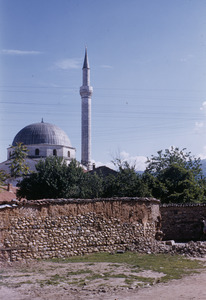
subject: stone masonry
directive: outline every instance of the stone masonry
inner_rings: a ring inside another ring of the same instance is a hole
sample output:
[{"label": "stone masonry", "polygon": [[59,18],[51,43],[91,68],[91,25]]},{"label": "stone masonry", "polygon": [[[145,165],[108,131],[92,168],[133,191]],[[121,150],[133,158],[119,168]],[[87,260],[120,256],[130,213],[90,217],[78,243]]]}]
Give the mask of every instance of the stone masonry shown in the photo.
[{"label": "stone masonry", "polygon": [[1,257],[10,261],[39,258],[43,259],[57,257],[66,257],[74,255],[81,255],[92,252],[125,250],[132,249],[133,246],[142,248],[155,240],[157,222],[160,216],[159,207],[159,201],[155,199],[143,198],[111,198],[113,199],[75,200],[66,200],[62,199],[56,200],[42,200],[30,201],[12,208],[5,208],[0,210],[0,241]]},{"label": "stone masonry", "polygon": [[162,228],[161,228],[164,233],[164,240],[174,240],[177,242],[192,241],[199,241],[204,239],[201,226],[202,226],[202,218],[206,218],[206,203],[198,204],[173,204],[161,205],[160,208],[162,219]]}]

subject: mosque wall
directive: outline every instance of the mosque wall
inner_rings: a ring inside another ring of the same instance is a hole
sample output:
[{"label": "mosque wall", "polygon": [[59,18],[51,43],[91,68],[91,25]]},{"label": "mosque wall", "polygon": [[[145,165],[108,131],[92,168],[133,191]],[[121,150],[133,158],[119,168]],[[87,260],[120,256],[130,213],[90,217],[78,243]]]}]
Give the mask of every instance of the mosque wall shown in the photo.
[{"label": "mosque wall", "polygon": [[147,245],[155,240],[158,220],[160,216],[159,205],[159,201],[155,199],[141,198],[114,198],[110,199],[80,200],[65,200],[61,199],[57,200],[46,200],[30,201],[12,208],[6,207],[0,210],[0,251],[2,258],[13,261],[24,259],[63,257],[101,251],[114,251],[131,249],[134,245],[143,249]]},{"label": "mosque wall", "polygon": [[46,145],[41,144],[38,144],[34,145],[29,145],[27,146],[29,157],[35,158],[53,156],[54,154],[54,152],[52,151],[56,150],[56,156],[60,157],[64,157],[66,159],[75,159],[75,149],[70,147],[56,145],[52,145],[44,144]]}]

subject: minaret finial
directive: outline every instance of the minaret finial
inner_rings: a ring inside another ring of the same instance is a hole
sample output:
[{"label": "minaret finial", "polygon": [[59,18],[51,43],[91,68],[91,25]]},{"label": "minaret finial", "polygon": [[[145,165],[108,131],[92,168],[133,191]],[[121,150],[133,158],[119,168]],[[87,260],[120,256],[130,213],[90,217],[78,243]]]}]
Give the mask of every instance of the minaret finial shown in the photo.
[{"label": "minaret finial", "polygon": [[89,69],[89,67],[90,69],[89,64],[87,53],[87,48],[85,45],[85,56],[84,60],[83,69],[86,69],[84,68]]},{"label": "minaret finial", "polygon": [[42,123],[44,123],[43,118],[42,116],[41,124]]}]

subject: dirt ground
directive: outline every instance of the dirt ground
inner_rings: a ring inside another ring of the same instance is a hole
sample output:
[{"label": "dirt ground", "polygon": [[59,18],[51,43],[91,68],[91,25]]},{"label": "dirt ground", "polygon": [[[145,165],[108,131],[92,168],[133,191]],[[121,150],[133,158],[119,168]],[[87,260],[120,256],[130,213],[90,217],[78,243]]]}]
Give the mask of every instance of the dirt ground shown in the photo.
[{"label": "dirt ground", "polygon": [[[196,274],[177,280],[173,280],[167,283],[158,283],[158,279],[165,274],[149,271],[144,271],[136,273],[127,266],[111,263],[66,263],[34,262],[28,265],[6,266],[1,266],[0,273],[0,300],[54,300],[58,299],[79,300],[93,299],[98,300],[146,300],[150,299],[154,300],[169,299],[167,300],[180,299],[188,300],[193,299],[201,300],[206,299],[206,270],[201,271],[201,273]],[[133,276],[138,275],[140,279],[131,280],[131,271]],[[202,259],[204,265],[206,262],[206,258]],[[111,274],[115,275],[111,279]]]}]

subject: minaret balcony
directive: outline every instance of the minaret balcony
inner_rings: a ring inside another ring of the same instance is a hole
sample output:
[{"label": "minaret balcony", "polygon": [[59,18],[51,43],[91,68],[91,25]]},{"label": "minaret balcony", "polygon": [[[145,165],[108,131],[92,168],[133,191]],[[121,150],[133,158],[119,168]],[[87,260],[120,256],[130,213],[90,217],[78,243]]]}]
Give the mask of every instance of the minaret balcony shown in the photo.
[{"label": "minaret balcony", "polygon": [[93,88],[90,86],[81,86],[80,89],[80,93],[81,97],[85,98],[86,97],[91,97],[93,92]]}]

